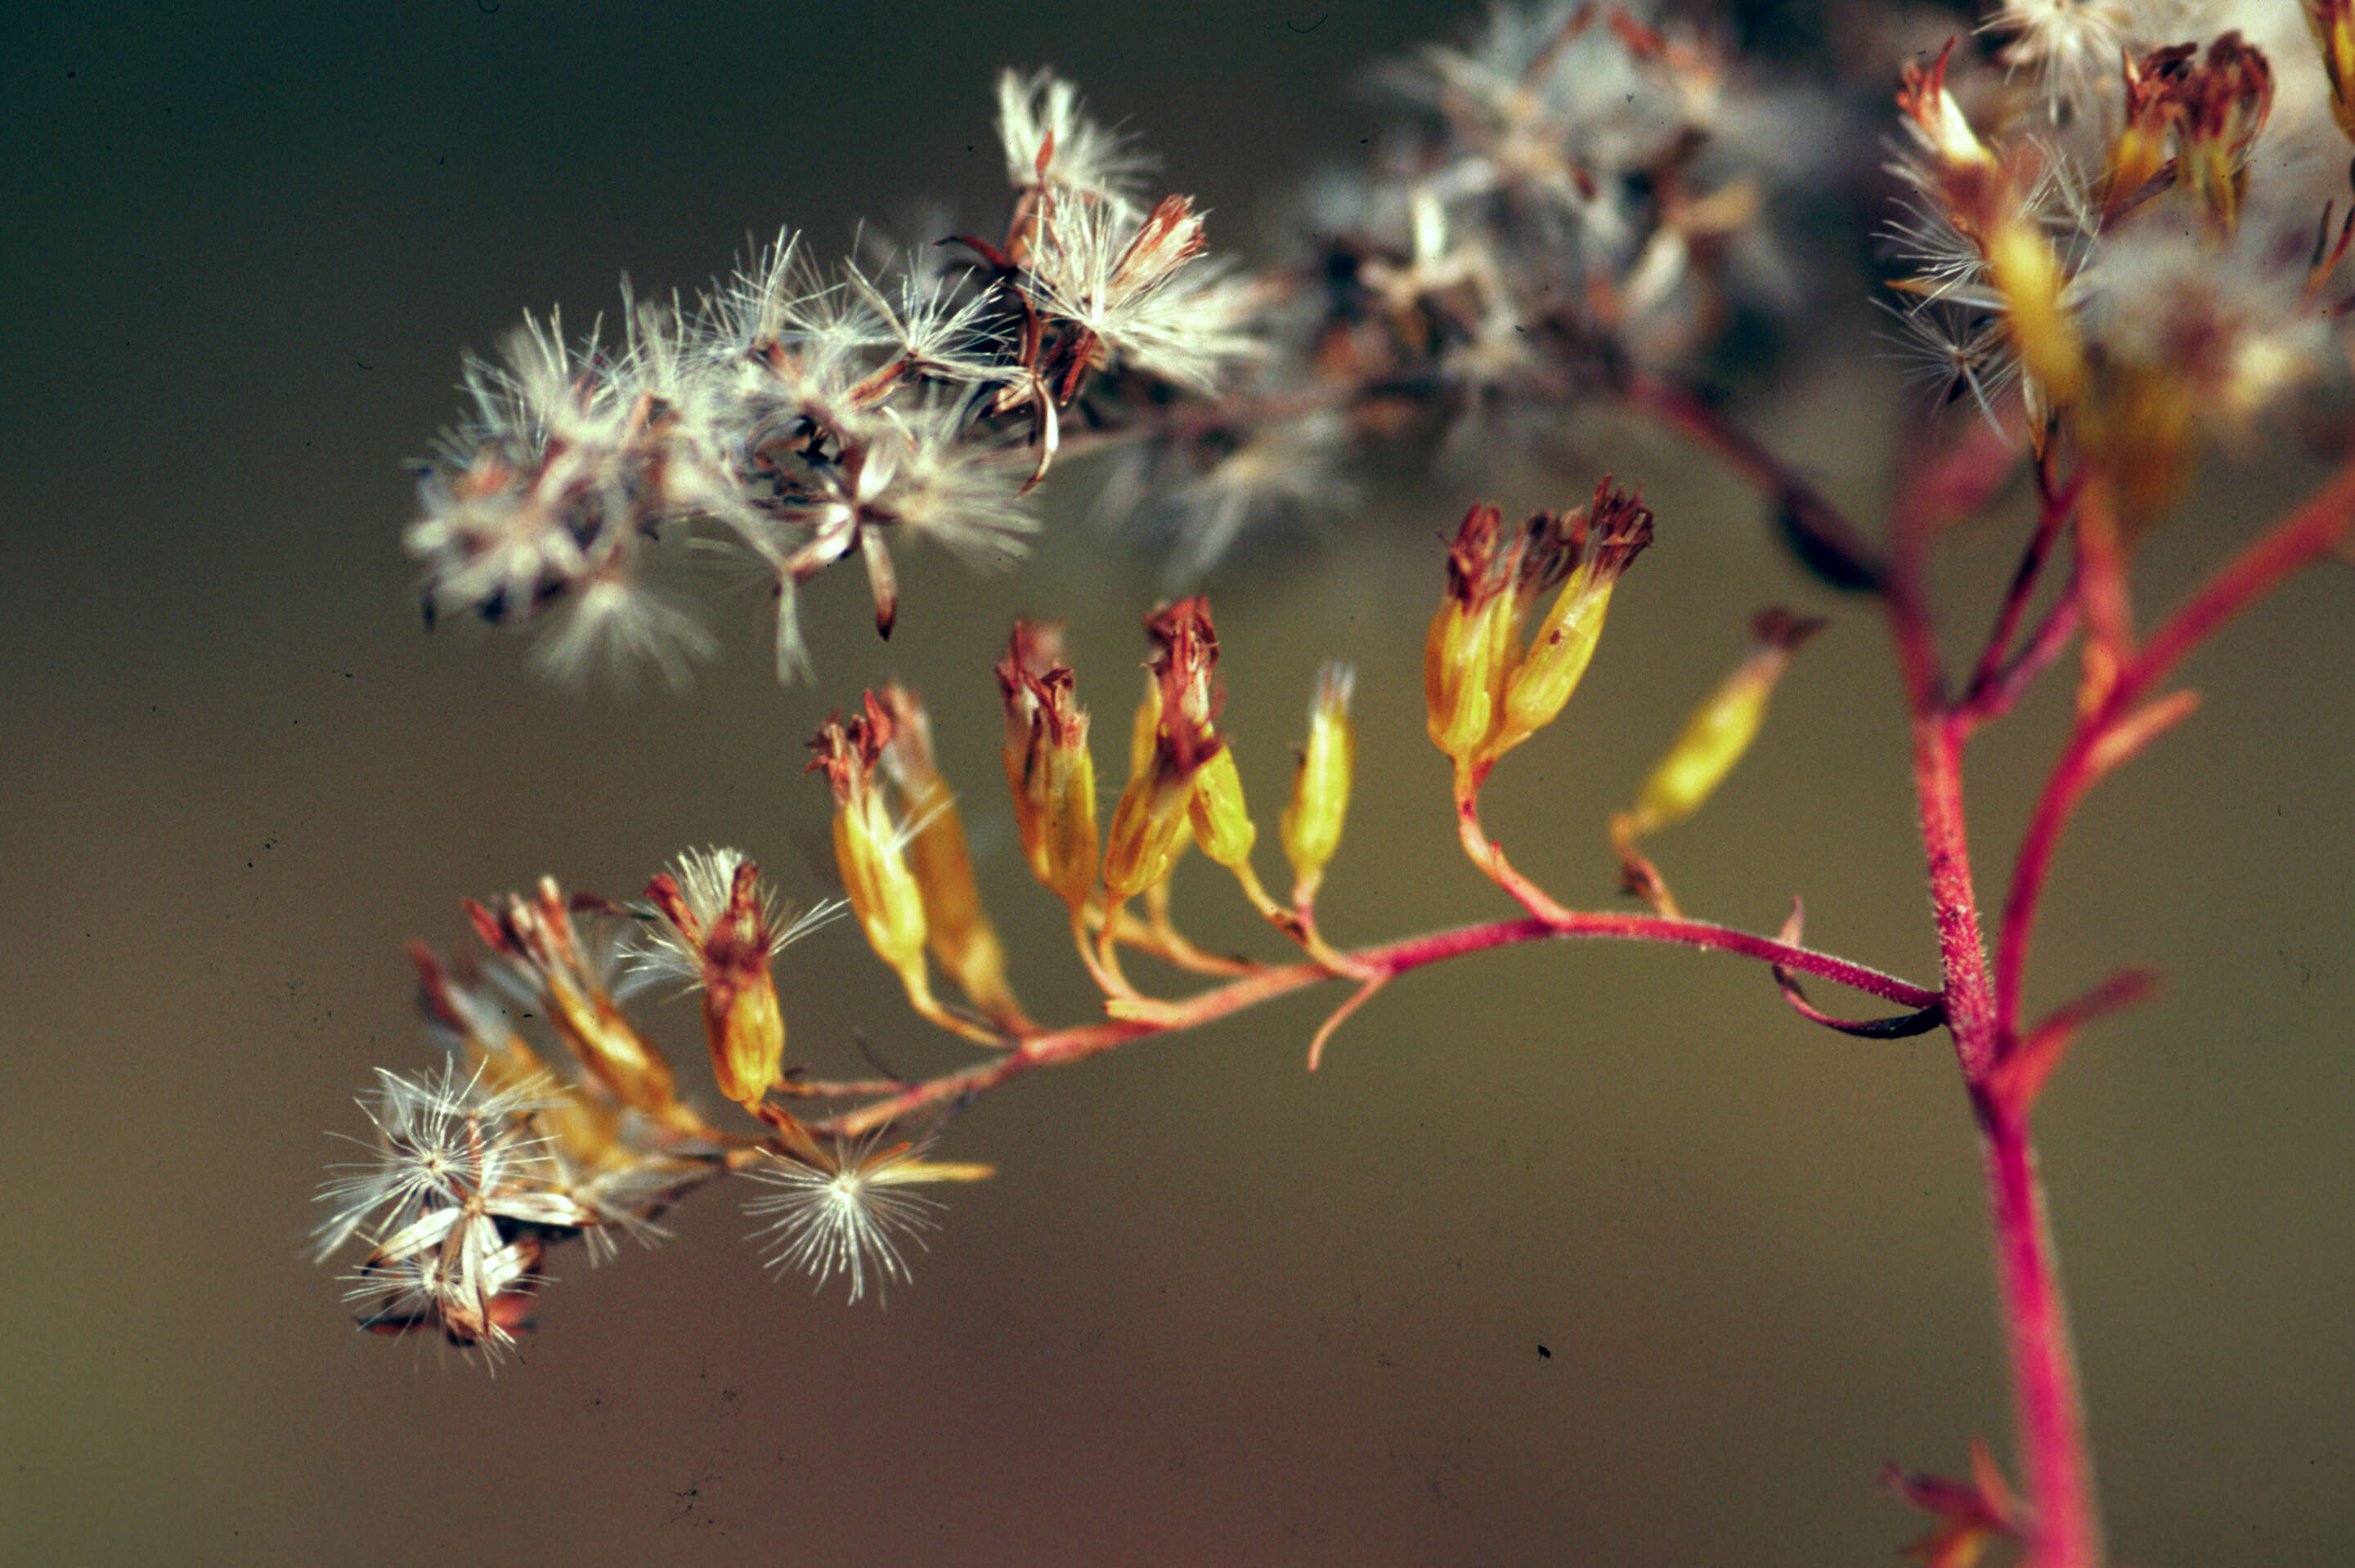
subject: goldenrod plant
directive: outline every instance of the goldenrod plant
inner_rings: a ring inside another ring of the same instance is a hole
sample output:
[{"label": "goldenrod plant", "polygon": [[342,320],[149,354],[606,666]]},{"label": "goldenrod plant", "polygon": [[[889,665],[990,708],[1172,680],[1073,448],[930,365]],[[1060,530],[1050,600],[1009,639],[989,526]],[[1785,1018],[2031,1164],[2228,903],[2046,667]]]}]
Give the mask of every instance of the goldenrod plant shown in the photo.
[{"label": "goldenrod plant", "polygon": [[[1262,884],[1260,833],[1282,760],[1241,754],[1220,720],[1226,676],[1209,599],[1178,596],[1145,615],[1146,694],[1112,723],[1125,777],[1099,795],[1097,727],[1056,625],[1018,621],[995,670],[1019,858],[1068,917],[1070,954],[1008,950],[919,694],[894,683],[826,722],[810,747],[830,794],[841,900],[793,917],[739,852],[688,852],[630,902],[539,888],[468,909],[483,955],[415,954],[439,1062],[381,1077],[365,1106],[378,1148],[325,1188],[320,1255],[365,1247],[350,1280],[363,1326],[500,1353],[531,1319],[550,1248],[654,1232],[662,1211],[730,1175],[751,1177],[772,1263],[880,1295],[940,1218],[926,1188],[989,1175],[940,1146],[989,1139],[987,1118],[945,1118],[1023,1077],[1321,988],[1336,1003],[1305,1048],[1313,1070],[1348,1016],[1410,971],[1480,949],[1602,937],[1703,948],[1761,965],[1785,1003],[1823,1029],[1870,1039],[1945,1038],[1981,1144],[2015,1425],[2009,1465],[1977,1445],[1961,1479],[1891,1468],[1888,1486],[1933,1518],[1913,1554],[1947,1568],[2006,1549],[2040,1568],[2105,1563],[2084,1409],[2030,1130],[2038,1098],[2080,1034],[2147,999],[2153,979],[2130,968],[2040,1017],[2023,991],[2057,844],[2094,785],[2194,715],[2197,694],[2172,683],[2182,660],[2295,573],[2349,550],[2355,478],[2345,407],[2355,23],[2344,0],[2307,0],[2303,20],[2075,1],[2007,5],[1889,84],[1887,128],[1902,189],[1886,308],[1943,401],[1879,528],[1849,518],[1702,392],[1700,366],[1773,250],[1780,163],[1741,110],[1784,90],[1705,28],[1588,0],[1496,11],[1470,46],[1431,48],[1391,75],[1415,114],[1364,175],[1327,196],[1311,252],[1260,273],[1217,255],[1193,197],[1150,192],[1135,145],[1088,119],[1073,85],[1046,71],[999,79],[997,126],[1012,195],[1003,228],[824,270],[790,231],[698,302],[629,301],[617,343],[570,342],[552,317],[469,373],[477,408],[427,477],[409,535],[430,611],[557,623],[544,657],[568,677],[614,655],[680,675],[717,641],[655,581],[682,535],[724,544],[774,583],[781,674],[815,677],[796,598],[833,563],[858,556],[885,637],[900,613],[894,550],[925,537],[987,565],[1017,556],[1038,527],[1030,493],[1083,459],[1121,506],[1178,515],[1178,576],[1197,574],[1271,511],[1347,493],[1347,474],[1379,450],[1529,444],[1570,406],[1600,400],[1659,421],[1753,483],[1823,598],[1883,620],[1902,688],[1938,972],[1908,980],[1807,945],[1798,910],[1773,935],[1687,915],[1647,848],[1705,807],[1761,735],[1774,691],[1824,618],[1768,607],[1733,666],[1594,835],[1622,874],[1596,908],[1564,901],[1520,870],[1482,822],[1482,790],[1510,757],[1557,744],[1616,596],[1645,592],[1646,546],[1699,520],[1654,514],[1636,484],[1590,473],[1552,510],[1473,504],[1433,561],[1422,694],[1437,766],[1359,778],[1350,669],[1321,674],[1276,824],[1290,895]],[[1317,895],[1348,870],[1348,810],[1363,785],[1433,791],[1468,861],[1507,906],[1489,922],[1362,942],[1324,930]],[[933,1077],[823,1077],[795,1059],[779,955],[842,906],[920,1017],[974,1053]],[[2297,429],[2339,470],[2169,609],[2139,602],[2136,557],[2214,446],[2246,453]],[[2015,844],[1974,837],[1962,781],[1966,746],[2045,678],[2073,683],[2067,727]],[[2010,485],[2032,487],[2034,517],[1981,640],[1957,641],[1930,579],[1941,544]],[[633,994],[656,981],[698,992],[723,1117],[708,1116],[631,1018]],[[1198,849],[1269,928],[1261,956],[1210,952],[1179,927],[1171,877]],[[1083,969],[1102,995],[1088,1017],[1036,1018],[1017,987],[1056,960]],[[1978,894],[1988,856],[2009,860],[1998,907]],[[1808,983],[1870,999],[1828,1011]]]}]

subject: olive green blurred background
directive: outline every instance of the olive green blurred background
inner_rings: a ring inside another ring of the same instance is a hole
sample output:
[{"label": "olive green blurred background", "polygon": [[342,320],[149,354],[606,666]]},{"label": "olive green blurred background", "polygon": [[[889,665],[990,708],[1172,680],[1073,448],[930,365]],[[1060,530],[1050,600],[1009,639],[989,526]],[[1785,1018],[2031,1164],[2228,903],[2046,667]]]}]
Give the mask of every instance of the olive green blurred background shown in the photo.
[{"label": "olive green blurred background", "polygon": [[[432,1347],[359,1336],[304,1245],[309,1197],[375,1066],[427,1064],[401,943],[458,939],[457,904],[538,876],[623,896],[681,847],[741,844],[801,899],[823,895],[824,791],[800,776],[802,741],[826,708],[894,671],[927,693],[1033,1010],[1076,1020],[1092,997],[1010,842],[987,665],[1018,609],[1069,618],[1085,699],[1119,733],[1156,569],[1065,507],[1024,569],[980,582],[934,556],[910,559],[900,633],[879,647],[848,571],[813,592],[822,688],[773,685],[755,593],[721,598],[729,656],[687,696],[564,698],[523,671],[521,640],[420,630],[397,535],[410,509],[407,461],[455,413],[458,357],[552,301],[584,325],[627,270],[644,291],[694,287],[784,220],[838,255],[856,223],[941,195],[985,228],[1002,201],[987,94],[999,65],[1052,62],[1146,137],[1226,244],[1268,256],[1292,179],[1354,154],[1380,115],[1351,85],[1366,65],[1462,20],[1451,8],[1317,1],[1156,7],[635,7],[437,1],[395,6],[47,8],[0,23],[8,414],[0,436],[0,885],[16,928],[0,972],[0,1559],[28,1563],[666,1562],[1878,1563],[1921,1524],[1871,1487],[1884,1461],[1955,1470],[1973,1434],[2009,1443],[1972,1138],[1942,1040],[1866,1044],[1800,1026],[1754,970],[1722,958],[1605,947],[1491,953],[1401,981],[1302,1072],[1321,996],[1018,1085],[954,1123],[944,1151],[994,1161],[883,1311],[763,1276],[730,1191],[677,1212],[675,1242],[599,1268],[561,1253],[536,1334],[495,1380]],[[2062,861],[2034,991],[2050,1002],[2128,961],[2164,969],[2164,1004],[2093,1034],[2051,1093],[2043,1140],[2116,1553],[2138,1563],[2338,1563],[2355,1552],[2355,579],[2338,570],[2299,583],[2193,667],[2210,708],[2097,798]],[[1492,473],[1403,488],[1235,561],[1214,579],[1238,753],[1270,838],[1317,661],[1360,665],[1359,804],[1326,901],[1335,936],[1363,940],[1508,912],[1457,857],[1419,708],[1420,634],[1439,580],[1434,535],[1477,494],[1519,508],[1582,496],[1592,470],[1542,482],[1499,454]],[[1892,684],[1870,612],[1840,603],[1737,781],[1657,852],[1689,908],[1770,930],[1799,891],[1819,943],[1926,980],[1933,969]],[[1500,771],[1491,825],[1563,897],[1612,897],[1601,825],[1772,597],[1823,608],[1766,544],[1750,498],[1668,440],[1597,422],[1579,439],[1655,502],[1661,525],[1571,715]],[[1899,405],[1861,309],[1828,308],[1756,422],[1868,514]],[[783,960],[796,1056],[844,1068],[855,1033],[907,1072],[963,1059],[911,1019],[841,924]],[[2051,693],[1974,757],[1987,886],[2062,716]],[[2251,531],[2295,476],[2217,481],[2147,562],[2160,592]],[[1205,938],[1272,951],[1199,868],[1180,904]],[[1955,600],[2001,577],[2007,530],[1956,540]],[[698,1076],[691,1009],[660,1021]]]}]

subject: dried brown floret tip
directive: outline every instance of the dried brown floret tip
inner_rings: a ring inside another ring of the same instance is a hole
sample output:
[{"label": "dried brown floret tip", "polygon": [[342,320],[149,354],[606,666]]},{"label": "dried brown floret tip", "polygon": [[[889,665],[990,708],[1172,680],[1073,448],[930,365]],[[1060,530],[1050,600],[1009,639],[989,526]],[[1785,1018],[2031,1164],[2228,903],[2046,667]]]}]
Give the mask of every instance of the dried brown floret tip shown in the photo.
[{"label": "dried brown floret tip", "polygon": [[868,782],[894,733],[894,720],[872,691],[864,694],[862,713],[845,720],[837,710],[807,745],[815,756],[805,771],[824,771],[839,805]]},{"label": "dried brown floret tip", "polygon": [[1215,726],[1224,691],[1215,673],[1220,650],[1206,599],[1196,595],[1160,609],[1146,619],[1146,629],[1156,650],[1147,663],[1157,685],[1161,705],[1160,739],[1166,763],[1179,779],[1189,775],[1218,753],[1225,742]]}]

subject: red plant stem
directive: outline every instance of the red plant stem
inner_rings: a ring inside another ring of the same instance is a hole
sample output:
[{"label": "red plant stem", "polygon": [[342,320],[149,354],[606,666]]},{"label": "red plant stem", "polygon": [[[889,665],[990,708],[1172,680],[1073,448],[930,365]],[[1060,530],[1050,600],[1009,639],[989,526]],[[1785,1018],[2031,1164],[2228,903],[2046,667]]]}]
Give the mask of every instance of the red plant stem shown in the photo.
[{"label": "red plant stem", "polygon": [[1914,784],[1941,955],[1947,1021],[1980,1132],[1997,1265],[1999,1311],[2011,1377],[2015,1421],[2031,1515],[2024,1520],[2026,1563],[2035,1568],[2099,1568],[2102,1549],[2082,1404],[2051,1234],[2037,1180],[2024,1106],[2002,1100],[1988,1088],[2008,1039],[1988,972],[1970,865],[1960,763],[1968,722],[1961,705],[1949,708],[1923,578],[1927,543],[1922,530],[1900,526],[1884,592],[1906,694],[1912,728]]},{"label": "red plant stem", "polygon": [[[2083,1408],[2051,1236],[2035,1170],[2025,1103],[2004,1091],[1994,1074],[2017,1044],[2023,971],[2059,833],[2099,774],[2100,745],[2179,662],[2226,621],[2345,539],[2355,521],[2355,459],[2296,512],[2243,551],[2141,648],[2132,652],[2120,561],[2098,549],[2090,572],[2083,558],[2068,592],[2007,669],[2002,662],[2063,515],[2073,501],[2109,524],[2100,486],[2044,487],[2043,514],[1963,701],[1949,705],[1922,579],[1926,529],[1901,517],[1882,588],[1904,684],[1913,734],[1913,769],[1941,952],[1944,1009],[1982,1137],[2018,1431],[2032,1515],[2025,1523],[2030,1568],[2099,1568],[2103,1551]],[[2059,652],[2087,613],[2120,666],[2100,705],[2080,719],[2050,776],[2019,848],[1990,975],[1970,868],[1960,764],[1961,747],[1974,726],[2001,713]],[[1626,394],[1781,502],[1810,492],[1772,454],[1679,387],[1637,376]],[[1476,820],[1459,799],[1459,826],[1475,858],[1542,917],[1550,904],[1476,833]]]},{"label": "red plant stem", "polygon": [[2100,713],[2079,720],[2051,772],[2018,849],[1998,930],[1996,961],[1997,1016],[2003,1028],[2017,1037],[2028,957],[2059,837],[2080,800],[2096,780],[2090,756],[2108,721],[2107,705]]},{"label": "red plant stem", "polygon": [[[1470,857],[1528,909],[1545,933],[1567,937],[1604,937],[1658,941],[1732,952],[1781,965],[1777,952],[1791,951],[1806,955],[1797,968],[1916,1010],[1937,1003],[1941,996],[1858,964],[1724,927],[1672,916],[1576,912],[1561,906],[1511,865],[1498,844],[1487,840],[1478,822],[1476,797],[1460,791],[1457,800],[1460,832]],[[1357,957],[1382,968],[1387,948]]]},{"label": "red plant stem", "polygon": [[1966,733],[2005,715],[2029,685],[2061,655],[2077,630],[2082,618],[2076,593],[2077,577],[2073,572],[2062,597],[2051,605],[2018,655],[1985,688],[1976,688],[1968,701],[1958,708],[1957,715],[1966,726]]},{"label": "red plant stem", "polygon": [[[2100,1568],[2102,1548],[2082,1405],[2051,1239],[2035,1172],[2024,1107],[2000,1100],[1988,1083],[2016,1027],[2016,1009],[2000,1008],[1986,955],[1970,865],[1960,763],[1961,746],[1977,720],[1998,711],[2058,652],[2076,617],[2056,609],[2006,678],[1974,680],[1972,702],[1950,705],[1923,582],[1928,528],[1923,518],[1900,514],[1886,571],[1880,580],[1904,686],[1912,731],[1912,765],[1942,964],[1945,1012],[1980,1129],[1997,1256],[2000,1312],[2012,1379],[2016,1422],[2032,1514],[2024,1523],[2030,1568]],[[1806,488],[1755,441],[1677,387],[1637,378],[1629,397],[1702,444],[1782,504]],[[2161,632],[2149,652],[2190,643],[2231,610],[2209,614],[2208,600],[2226,599],[2213,588]],[[2265,564],[2228,570],[2217,588],[2250,579],[2234,609],[2286,572]],[[2073,795],[2056,809],[2034,853],[2037,880]],[[2301,534],[2300,565],[2337,536],[2312,528]],[[1998,623],[2008,641],[2018,614],[2009,602]],[[2339,482],[2355,501],[2355,462]],[[1998,975],[2014,932],[2008,910]],[[1475,837],[1459,802],[1459,824],[1471,849]],[[2041,560],[2030,561],[2019,576],[2030,580]],[[2073,601],[2087,590],[2073,583]]]},{"label": "red plant stem", "polygon": [[1998,1043],[1970,861],[1961,770],[1964,724],[1947,706],[1945,681],[1922,578],[1923,534],[1912,528],[1900,530],[1883,592],[1910,715],[1913,774],[1929,878],[1934,921],[1939,939],[1945,1013],[1966,1083],[1977,1086],[1995,1064]]},{"label": "red plant stem", "polygon": [[1951,715],[1934,711],[1913,721],[1913,770],[1935,927],[1939,938],[1945,1012],[1966,1084],[1977,1085],[1999,1058],[2001,1041],[1986,961],[1969,856],[1961,775],[1961,726]]},{"label": "red plant stem", "polygon": [[[2000,1008],[1986,954],[1970,865],[1960,763],[1961,747],[1975,722],[2005,705],[2065,641],[2076,616],[2056,609],[2005,678],[1973,681],[1975,705],[1950,705],[1922,579],[1927,543],[1925,521],[1901,515],[1886,571],[1880,581],[1903,681],[1912,730],[1912,764],[1942,963],[1943,1004],[1981,1133],[1997,1255],[2000,1309],[2012,1378],[2016,1421],[2033,1515],[2025,1523],[2030,1568],[2099,1568],[2102,1547],[2081,1401],[2051,1239],[2034,1169],[2024,1107],[1999,1101],[1988,1086],[2016,1022],[2016,1012]],[[1629,398],[1709,449],[1779,503],[1811,493],[1771,452],[1678,387],[1639,377],[1628,388]],[[2247,553],[2264,559],[2232,568],[2155,639],[2148,652],[2189,646],[2215,623],[2294,567],[2275,559],[2309,560],[2338,534],[2292,522],[2299,544]],[[2037,879],[2073,795],[2056,812],[2036,853]],[[2355,462],[2335,485],[2355,504]],[[2016,630],[2017,611],[2008,604],[1998,627]],[[2023,562],[2022,578],[2031,578],[2040,562]],[[1475,845],[1468,824],[1459,810],[1468,849]]]},{"label": "red plant stem", "polygon": [[[1467,953],[1537,940],[1580,938],[1649,940],[1734,954],[1830,980],[1906,1007],[1923,1008],[1937,1002],[1938,994],[1850,960],[1718,925],[1647,916],[1562,911],[1558,918],[1526,917],[1433,933],[1346,953],[1357,972],[1340,973],[1323,964],[1305,962],[1266,969],[1137,1017],[1112,1019],[1030,1036],[999,1058],[903,1088],[837,1117],[811,1123],[815,1131],[854,1136],[932,1106],[975,1097],[1035,1067],[1072,1063],[1146,1036],[1200,1026],[1239,1011],[1330,980],[1380,980]],[[856,1092],[861,1086],[817,1083],[802,1086],[803,1095],[818,1096]]]},{"label": "red plant stem", "polygon": [[[2041,508],[2038,525],[2009,585],[1997,620],[1963,699],[1963,706],[1979,715],[1989,706],[1991,694],[2002,684],[2007,668],[2007,658],[2054,543],[2076,501],[2077,482],[2056,487],[2051,475],[2050,450],[2034,464]],[[2025,654],[2012,667],[2027,662]]]},{"label": "red plant stem", "polygon": [[[1941,955],[1946,1020],[1982,1133],[2002,1319],[2012,1377],[2016,1420],[2031,1503],[2027,1560],[2035,1568],[2099,1568],[2101,1543],[2082,1410],[2062,1301],[2023,1110],[1998,1103],[1987,1088],[2017,1015],[1999,1010],[1987,959],[1971,872],[1960,766],[1961,747],[1975,721],[2000,708],[2059,651],[2075,618],[2061,610],[2051,616],[2007,678],[1974,680],[1976,705],[1950,705],[1922,582],[1927,529],[1923,518],[1901,516],[1881,587],[1903,682],[1911,724],[1913,772]],[[1679,388],[1638,376],[1628,388],[1629,398],[1710,450],[1782,505],[1809,490],[1764,448]],[[2009,602],[1998,623],[2009,641],[2019,613]],[[2041,560],[2024,561],[2021,578],[2031,579]],[[1475,845],[1469,826],[1458,810],[1468,849]]]},{"label": "red plant stem", "polygon": [[2034,1511],[2026,1521],[2026,1568],[2098,1568],[2103,1550],[2081,1395],[2051,1237],[2024,1112],[1977,1095],[1996,1243],[1999,1300],[2013,1377],[2014,1417],[2022,1452],[2023,1480]]}]

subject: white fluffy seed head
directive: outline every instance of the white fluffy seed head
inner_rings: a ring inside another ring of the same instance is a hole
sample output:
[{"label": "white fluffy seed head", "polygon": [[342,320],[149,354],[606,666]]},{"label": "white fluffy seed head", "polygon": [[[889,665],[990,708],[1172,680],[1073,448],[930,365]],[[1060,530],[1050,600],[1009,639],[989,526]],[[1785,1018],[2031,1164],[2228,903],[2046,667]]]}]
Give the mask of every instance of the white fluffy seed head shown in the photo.
[{"label": "white fluffy seed head", "polygon": [[546,1102],[526,1090],[488,1091],[478,1075],[463,1072],[453,1059],[436,1075],[410,1077],[379,1068],[377,1093],[359,1102],[378,1132],[369,1159],[343,1164],[321,1187],[317,1200],[333,1207],[314,1233],[314,1254],[323,1260],[357,1234],[378,1239],[410,1224],[430,1210],[476,1204],[504,1189],[543,1157],[544,1141],[530,1130],[527,1117]]},{"label": "white fluffy seed head", "polygon": [[1133,216],[1138,211],[1134,194],[1140,177],[1153,167],[1153,159],[1136,151],[1128,137],[1107,131],[1087,117],[1076,86],[1043,69],[1027,77],[1008,69],[998,77],[996,129],[1006,155],[1008,181],[1018,189],[1030,189],[1041,184],[1040,154],[1047,154],[1042,183],[1060,190],[1086,196]]},{"label": "white fluffy seed head", "polygon": [[775,1156],[751,1170],[752,1178],[776,1190],[748,1202],[747,1213],[768,1221],[757,1234],[769,1242],[764,1262],[778,1272],[799,1271],[812,1276],[815,1291],[838,1274],[847,1278],[849,1300],[859,1301],[872,1275],[879,1298],[893,1279],[904,1283],[911,1278],[901,1243],[923,1246],[922,1233],[936,1229],[940,1202],[906,1190],[907,1183],[936,1179],[922,1167],[920,1148],[905,1143],[883,1146],[876,1136],[854,1144],[837,1140],[829,1150],[815,1150],[815,1161]]}]

